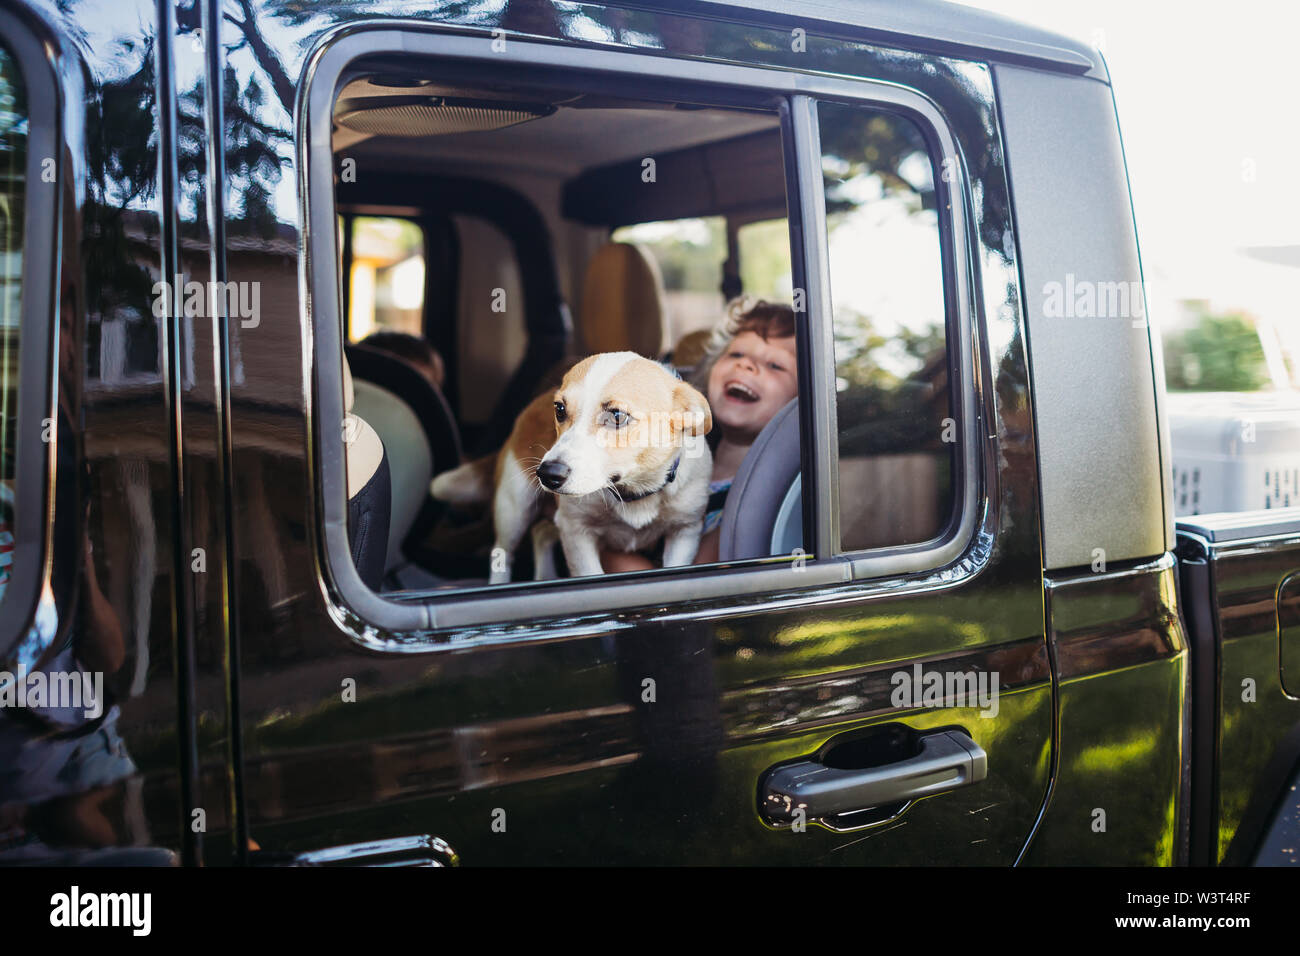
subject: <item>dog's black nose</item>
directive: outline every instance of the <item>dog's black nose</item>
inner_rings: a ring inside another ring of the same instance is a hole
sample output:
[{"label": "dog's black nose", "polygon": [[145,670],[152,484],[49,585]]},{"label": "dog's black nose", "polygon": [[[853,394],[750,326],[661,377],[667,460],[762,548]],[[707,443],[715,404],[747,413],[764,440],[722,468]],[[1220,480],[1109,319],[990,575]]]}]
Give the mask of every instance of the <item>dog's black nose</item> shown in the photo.
[{"label": "dog's black nose", "polygon": [[563,485],[570,473],[570,467],[556,459],[542,463],[537,470],[537,475],[547,489],[554,491]]}]

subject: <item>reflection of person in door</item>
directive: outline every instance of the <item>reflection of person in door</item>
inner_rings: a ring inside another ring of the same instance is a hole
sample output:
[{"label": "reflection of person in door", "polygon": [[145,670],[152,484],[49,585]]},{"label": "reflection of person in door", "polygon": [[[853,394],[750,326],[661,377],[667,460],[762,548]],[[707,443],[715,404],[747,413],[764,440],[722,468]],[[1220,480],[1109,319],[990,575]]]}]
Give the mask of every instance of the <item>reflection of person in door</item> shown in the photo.
[{"label": "reflection of person in door", "polygon": [[[137,771],[116,729],[120,709],[101,691],[101,699],[74,701],[48,698],[41,705],[0,709],[0,861],[49,859],[60,855],[58,848],[109,847],[121,842],[103,807],[119,782]],[[49,676],[71,675],[84,688],[104,688],[106,678],[121,669],[126,655],[122,626],[99,582],[88,531],[91,515],[78,443],[78,403],[73,392],[77,371],[71,322],[74,290],[65,290],[60,335],[59,387],[55,439],[55,514],[51,589],[57,601],[41,601],[35,620],[3,669],[24,679],[38,670]],[[8,577],[0,579],[0,592],[7,588]]]}]

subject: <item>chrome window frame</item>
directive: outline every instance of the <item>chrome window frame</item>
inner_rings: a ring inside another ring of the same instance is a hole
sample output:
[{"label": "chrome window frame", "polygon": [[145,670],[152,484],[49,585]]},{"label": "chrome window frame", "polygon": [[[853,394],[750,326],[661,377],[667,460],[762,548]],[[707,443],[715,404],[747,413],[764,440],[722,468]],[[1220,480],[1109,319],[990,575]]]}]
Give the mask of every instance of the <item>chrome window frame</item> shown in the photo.
[{"label": "chrome window frame", "polygon": [[[322,588],[336,622],[363,643],[381,650],[427,650],[440,645],[432,640],[413,643],[390,632],[470,629],[512,624],[511,638],[526,636],[517,627],[590,612],[672,607],[693,601],[790,595],[791,600],[853,581],[916,574],[953,564],[975,543],[976,521],[984,510],[978,478],[984,448],[979,442],[971,266],[965,254],[969,240],[967,177],[956,140],[937,104],[919,91],[896,83],[509,38],[510,63],[534,69],[564,70],[636,83],[652,96],[655,82],[771,96],[784,101],[783,138],[789,183],[787,201],[799,211],[790,223],[795,276],[803,270],[807,307],[800,345],[807,401],[800,401],[804,484],[817,492],[805,501],[805,530],[813,533],[807,562],[782,556],[691,570],[688,590],[678,569],[578,581],[426,593],[377,594],[362,583],[349,556],[343,441],[321,432],[325,424],[342,422],[342,326],[338,285],[331,119],[340,79],[358,58],[386,55],[420,57],[479,67],[502,62],[487,31],[401,21],[374,21],[341,28],[324,37],[308,56],[296,111],[301,244],[299,261],[310,463],[314,473],[316,551]],[[940,195],[951,384],[960,435],[955,519],[943,537],[916,545],[844,554],[838,551],[838,476],[835,378],[828,267],[825,247],[825,212],[816,105],[822,99],[899,113],[916,123],[931,145],[934,168],[954,170]]]}]

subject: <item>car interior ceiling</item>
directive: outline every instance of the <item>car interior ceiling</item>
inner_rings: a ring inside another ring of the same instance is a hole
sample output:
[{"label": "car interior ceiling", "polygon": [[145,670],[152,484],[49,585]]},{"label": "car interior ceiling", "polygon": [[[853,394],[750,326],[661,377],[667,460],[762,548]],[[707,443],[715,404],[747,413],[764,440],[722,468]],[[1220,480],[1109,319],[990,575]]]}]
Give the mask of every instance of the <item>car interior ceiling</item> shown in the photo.
[{"label": "car interior ceiling", "polygon": [[[738,223],[785,217],[786,201],[779,123],[775,110],[723,108],[635,100],[601,93],[434,81],[405,72],[378,74],[362,70],[344,81],[335,102],[334,145],[336,156],[352,158],[365,174],[338,188],[340,213],[403,216],[451,227],[452,214],[471,192],[499,187],[517,191],[541,218],[501,216],[494,224],[508,234],[519,257],[542,260],[547,250],[529,254],[520,234],[540,229],[553,244],[574,241],[591,252],[583,262],[569,262],[571,298],[646,302],[655,295],[642,289],[599,290],[608,268],[596,253],[618,226],[720,215],[728,220],[730,240]],[[574,342],[558,288],[553,294],[561,311],[549,322],[528,314],[526,334],[533,346],[557,328],[564,339],[526,353],[487,427],[457,423],[455,390],[433,402],[420,384],[403,376],[403,394],[396,404],[377,395],[393,382],[392,365],[351,345],[347,355],[358,383],[358,408],[404,445],[421,431],[425,439],[409,464],[392,454],[394,535],[386,564],[385,590],[422,590],[486,576],[486,569],[464,559],[465,528],[439,526],[430,545],[429,499],[410,501],[435,473],[459,463],[462,432],[468,457],[500,444],[517,414],[554,369],[556,357],[583,347],[581,305]],[[424,337],[445,349],[454,347],[455,321],[430,316],[435,303],[425,301]],[[655,157],[658,181],[670,188],[634,190],[644,157]],[[732,295],[738,282],[733,249],[718,288]],[[437,425],[420,427],[398,404],[419,408],[418,420],[436,405]],[[646,352],[644,335],[630,335],[622,347]],[[455,352],[445,352],[449,387],[456,381]],[[533,312],[535,293],[525,296],[525,312]],[[618,266],[619,282],[627,283],[628,268]],[[618,332],[600,339],[617,347]],[[443,282],[457,273],[442,266]],[[446,449],[454,447],[457,459],[448,462]],[[406,203],[393,203],[395,192],[407,197]],[[647,266],[632,262],[632,276]],[[519,261],[521,271],[539,263]],[[553,259],[543,269],[558,271]],[[528,573],[528,555],[519,570]]]},{"label": "car interior ceiling", "polygon": [[[594,166],[634,157],[651,156],[778,127],[775,111],[716,109],[572,91],[552,91],[498,86],[465,87],[423,80],[362,76],[343,85],[335,108],[334,150],[396,166],[417,164],[420,169],[453,168],[462,163],[474,169],[514,169],[566,179]],[[475,109],[471,103],[489,104]]]}]

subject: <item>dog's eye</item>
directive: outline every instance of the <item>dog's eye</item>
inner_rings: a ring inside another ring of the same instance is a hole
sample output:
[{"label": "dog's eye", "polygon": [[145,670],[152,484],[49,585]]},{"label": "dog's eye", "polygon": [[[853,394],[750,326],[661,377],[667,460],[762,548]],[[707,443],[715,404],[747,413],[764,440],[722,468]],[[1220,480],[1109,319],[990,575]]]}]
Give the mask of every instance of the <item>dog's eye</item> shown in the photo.
[{"label": "dog's eye", "polygon": [[625,411],[621,409],[607,409],[604,415],[604,424],[611,427],[618,429],[625,427],[630,421],[630,415]]},{"label": "dog's eye", "polygon": [[561,423],[565,421],[567,417],[567,412],[564,402],[560,401],[556,401],[554,404],[556,421]]}]

